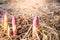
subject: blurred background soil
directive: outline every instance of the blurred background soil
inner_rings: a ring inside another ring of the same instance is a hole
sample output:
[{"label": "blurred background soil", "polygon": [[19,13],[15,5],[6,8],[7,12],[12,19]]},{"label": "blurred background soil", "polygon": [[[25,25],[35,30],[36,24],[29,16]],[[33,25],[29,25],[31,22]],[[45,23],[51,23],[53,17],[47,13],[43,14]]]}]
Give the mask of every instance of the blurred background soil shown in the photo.
[{"label": "blurred background soil", "polygon": [[[16,38],[12,37],[14,40],[19,40],[20,39],[20,36],[22,38],[23,35],[26,33],[32,24],[32,25],[33,19],[35,16],[38,16],[39,17],[39,23],[45,23],[46,25],[49,25],[52,28],[56,29],[57,32],[59,37],[60,38],[60,0],[0,0],[0,9],[2,9],[4,11],[4,15],[6,13],[8,14],[8,18],[9,18],[9,26],[12,27],[11,20],[12,18],[15,15],[17,19],[17,29],[18,29],[18,36]],[[1,27],[0,29],[0,40],[10,40],[9,37],[6,35],[7,33],[3,31],[3,28],[0,26]],[[2,14],[0,14],[0,18],[2,18],[3,15]],[[41,25],[38,25],[42,27]],[[31,33],[31,32],[30,33]],[[59,40],[60,40],[60,39]]]}]

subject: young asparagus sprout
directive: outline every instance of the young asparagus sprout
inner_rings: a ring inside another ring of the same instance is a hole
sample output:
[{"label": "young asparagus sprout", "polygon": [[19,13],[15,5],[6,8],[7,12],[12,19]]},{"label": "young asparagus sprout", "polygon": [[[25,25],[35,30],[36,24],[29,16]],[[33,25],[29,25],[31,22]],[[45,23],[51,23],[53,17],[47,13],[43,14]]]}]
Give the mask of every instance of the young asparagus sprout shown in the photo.
[{"label": "young asparagus sprout", "polygon": [[10,35],[10,29],[8,23],[8,17],[6,13],[4,16],[4,30],[5,28],[4,32],[6,30],[9,37]]},{"label": "young asparagus sprout", "polygon": [[4,29],[8,30],[8,17],[6,13],[4,16]]},{"label": "young asparagus sprout", "polygon": [[34,18],[33,23],[33,27],[32,32],[33,30],[33,36],[32,34],[33,38],[36,38],[36,34],[38,30],[38,23],[39,25],[38,21],[39,23],[38,18],[37,16],[35,17]]},{"label": "young asparagus sprout", "polygon": [[13,32],[13,36],[16,36],[17,34],[17,27],[16,29],[17,25],[16,22],[16,18],[17,17],[13,16],[12,20]]}]

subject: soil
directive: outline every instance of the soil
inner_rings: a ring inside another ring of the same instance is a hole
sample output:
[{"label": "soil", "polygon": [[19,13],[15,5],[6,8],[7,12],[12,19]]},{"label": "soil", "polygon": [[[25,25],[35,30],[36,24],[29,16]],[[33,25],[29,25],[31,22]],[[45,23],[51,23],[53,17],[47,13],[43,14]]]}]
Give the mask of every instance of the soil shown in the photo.
[{"label": "soil", "polygon": [[[44,1],[40,0],[0,0],[0,10],[2,10],[2,12],[0,12],[0,40],[40,40],[38,39],[43,40],[45,40],[43,37],[47,37],[43,35],[47,35],[48,39],[47,40],[60,40],[59,37],[60,39],[60,1],[58,0],[42,0]],[[39,20],[39,24],[38,29],[40,31],[37,32],[38,36],[37,38],[32,38],[32,30],[33,20],[35,16],[38,16]],[[8,21],[10,29],[10,36],[8,36],[7,31],[8,30],[4,30],[3,26],[3,22],[2,22],[4,14],[7,14],[8,16],[8,20],[10,21]],[[17,35],[15,36],[12,35],[12,22],[11,24],[12,20],[12,17],[15,16],[16,16],[17,22],[17,28],[18,32],[17,30]],[[44,34],[43,32],[44,30]]]}]

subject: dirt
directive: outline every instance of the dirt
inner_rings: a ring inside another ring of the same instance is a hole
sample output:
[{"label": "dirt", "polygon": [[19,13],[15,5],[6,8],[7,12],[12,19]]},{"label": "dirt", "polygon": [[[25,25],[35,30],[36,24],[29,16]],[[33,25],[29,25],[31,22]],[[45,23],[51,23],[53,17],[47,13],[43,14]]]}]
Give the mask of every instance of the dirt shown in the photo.
[{"label": "dirt", "polygon": [[[60,38],[60,1],[59,0],[6,0],[4,1],[4,0],[0,0],[0,11],[2,9],[3,10],[3,14],[0,13],[0,17],[2,19],[5,13],[8,14],[8,19],[9,19],[9,26],[11,28],[11,30],[10,30],[10,37],[7,35],[7,31],[4,31],[4,29],[3,29],[3,24],[2,25],[0,25],[0,40],[39,40],[40,39],[40,40],[45,40],[43,38],[44,36],[43,32],[42,31],[44,31],[45,33],[48,36],[48,39],[47,40],[60,40],[59,38]],[[32,24],[33,24],[33,20],[35,16],[38,16],[39,19],[39,26],[38,26],[39,28],[38,29],[40,30],[38,32],[37,34],[38,34],[38,37],[34,39],[32,38],[32,28],[30,29],[30,27],[32,27]],[[12,18],[13,16],[16,16],[17,19],[17,30],[18,30],[18,33],[17,36],[14,36],[12,35],[12,23],[11,22],[12,22]],[[27,36],[26,33],[27,33]],[[50,38],[50,37],[52,37]],[[0,20],[1,21],[1,20]],[[30,30],[29,29],[30,29]],[[27,32],[28,32],[28,33]],[[58,37],[59,36],[59,37]],[[38,38],[39,38],[39,39]]]}]

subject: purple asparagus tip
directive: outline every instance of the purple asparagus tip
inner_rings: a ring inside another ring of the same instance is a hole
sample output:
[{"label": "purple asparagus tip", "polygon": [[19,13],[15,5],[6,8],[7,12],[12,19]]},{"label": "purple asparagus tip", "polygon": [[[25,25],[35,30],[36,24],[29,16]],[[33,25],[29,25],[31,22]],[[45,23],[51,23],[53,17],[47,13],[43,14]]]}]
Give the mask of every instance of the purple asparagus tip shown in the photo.
[{"label": "purple asparagus tip", "polygon": [[37,16],[35,16],[33,22],[33,27],[38,27],[38,23],[39,21]]},{"label": "purple asparagus tip", "polygon": [[0,14],[4,14],[4,12],[1,8],[0,10]]},{"label": "purple asparagus tip", "polygon": [[16,25],[16,17],[14,15],[12,19],[12,24],[15,25]]}]

